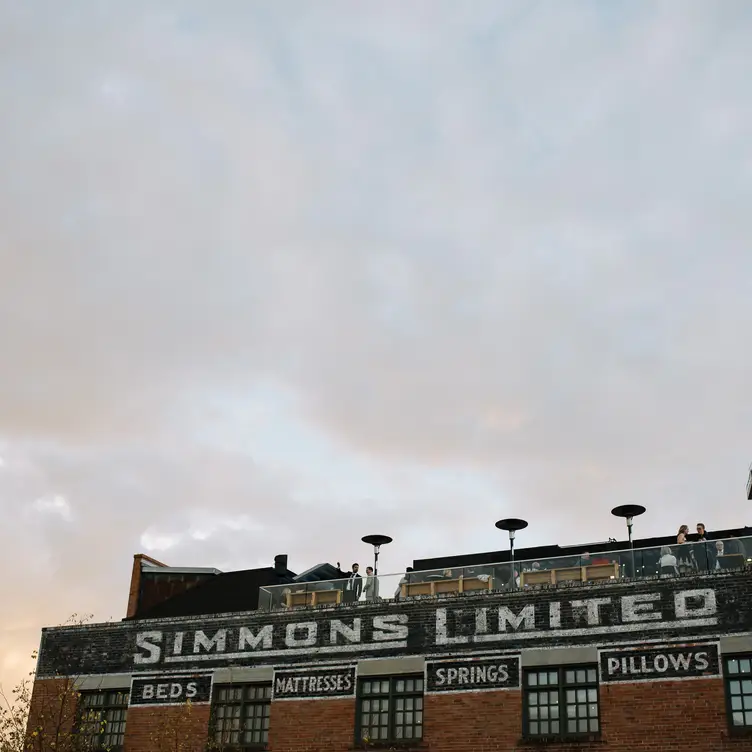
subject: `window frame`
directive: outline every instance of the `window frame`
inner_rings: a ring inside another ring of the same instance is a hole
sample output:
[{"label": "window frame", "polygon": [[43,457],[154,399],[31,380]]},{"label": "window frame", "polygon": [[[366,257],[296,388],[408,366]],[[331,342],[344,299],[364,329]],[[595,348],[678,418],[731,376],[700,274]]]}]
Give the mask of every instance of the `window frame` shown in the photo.
[{"label": "window frame", "polygon": [[[236,744],[217,742],[215,735],[217,731],[217,707],[230,707],[239,706],[241,723],[247,717],[244,713],[244,709],[249,706],[264,706],[268,708],[267,715],[262,714],[261,718],[268,717],[271,721],[272,682],[265,681],[257,681],[255,682],[225,682],[213,685],[210,714],[209,737],[207,748],[211,750],[217,748],[227,752],[254,752],[268,749],[270,721],[265,731],[267,737],[259,742],[241,742]],[[241,699],[228,702],[219,702],[217,698],[221,690],[241,690]],[[246,699],[246,692],[251,687],[265,689],[268,693],[262,698]],[[239,732],[242,736],[246,731],[242,723]]]},{"label": "window frame", "polygon": [[[425,707],[425,676],[423,672],[401,674],[394,674],[358,677],[356,696],[355,731],[355,747],[363,747],[366,743],[362,736],[362,722],[363,712],[362,705],[364,700],[383,699],[389,699],[387,734],[387,739],[374,739],[367,742],[368,748],[392,748],[396,747],[413,748],[423,744],[425,723],[424,719]],[[419,725],[421,732],[420,737],[396,738],[395,733],[397,710],[395,700],[401,698],[417,698],[421,698],[421,706],[419,711],[413,710],[422,714],[420,724],[412,723],[413,727]],[[389,694],[363,694],[362,689],[365,682],[389,681]],[[395,688],[396,682],[410,680],[421,681],[421,690],[398,692]]]},{"label": "window frame", "polygon": [[[87,749],[91,752],[124,752],[130,696],[130,688],[114,688],[107,689],[79,690],[76,711],[75,733],[77,737],[81,738]],[[121,738],[119,743],[114,746],[108,746],[102,738],[108,734],[107,723],[111,723],[106,717],[107,711],[123,711],[123,717],[120,721],[123,725],[122,732],[117,733]],[[105,728],[94,734],[85,732],[86,726],[90,721],[85,718],[87,711],[97,711],[101,714],[98,723],[106,721]],[[106,700],[100,705],[87,706],[86,697],[102,696]],[[117,695],[123,698],[123,703],[106,702],[110,695]]]},{"label": "window frame", "polygon": [[[524,667],[521,676],[522,704],[522,735],[524,740],[537,742],[586,741],[601,739],[602,729],[600,689],[600,677],[597,663],[578,663],[547,666],[543,665]],[[554,687],[558,693],[558,705],[560,709],[560,731],[546,734],[531,734],[530,729],[530,723],[528,698],[531,693],[540,691],[543,685],[529,686],[526,678],[533,673],[545,672],[557,671],[557,685],[548,685],[548,692]],[[595,689],[596,696],[598,731],[574,732],[567,731],[566,726],[568,719],[566,715],[566,690]],[[591,682],[568,684],[565,680],[565,671],[595,670],[595,681]]]},{"label": "window frame", "polygon": [[[727,724],[730,735],[736,737],[752,735],[752,724],[749,725],[737,726],[733,724],[733,713],[736,712],[732,707],[732,695],[730,689],[730,683],[746,676],[750,680],[752,680],[752,653],[746,652],[722,655],[722,674],[724,686],[724,696],[726,708]],[[730,674],[728,670],[728,663],[733,660],[749,660],[751,669],[748,674]],[[752,692],[746,695],[752,697]],[[743,691],[741,697],[746,696]]]}]

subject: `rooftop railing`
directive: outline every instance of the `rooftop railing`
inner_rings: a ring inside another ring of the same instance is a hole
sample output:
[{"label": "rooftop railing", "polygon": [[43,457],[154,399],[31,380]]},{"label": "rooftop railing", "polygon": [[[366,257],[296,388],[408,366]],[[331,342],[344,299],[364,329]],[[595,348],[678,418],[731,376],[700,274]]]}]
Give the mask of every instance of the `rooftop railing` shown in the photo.
[{"label": "rooftop railing", "polygon": [[259,608],[266,610],[290,609],[371,601],[405,600],[423,597],[438,597],[472,593],[508,591],[546,587],[568,586],[585,583],[606,583],[624,579],[643,579],[659,577],[674,577],[721,570],[738,570],[752,565],[752,536],[699,543],[689,543],[519,561],[509,562],[371,576],[363,570],[360,578],[282,584],[260,588]]}]

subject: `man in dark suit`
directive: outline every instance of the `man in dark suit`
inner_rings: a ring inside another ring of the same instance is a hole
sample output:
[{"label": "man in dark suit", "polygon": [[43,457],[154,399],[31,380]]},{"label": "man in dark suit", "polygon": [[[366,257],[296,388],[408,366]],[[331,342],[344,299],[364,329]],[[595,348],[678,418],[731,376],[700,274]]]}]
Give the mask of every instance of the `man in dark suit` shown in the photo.
[{"label": "man in dark suit", "polygon": [[345,585],[344,598],[345,603],[359,600],[362,590],[363,585],[361,576],[359,573],[359,563],[353,563],[351,571],[346,574],[347,580]]},{"label": "man in dark suit", "polygon": [[692,542],[696,544],[692,548],[694,558],[697,565],[698,569],[703,570],[713,569],[715,565],[715,548],[713,544],[708,544],[709,538],[704,523],[697,523],[696,527],[697,533],[691,536]]}]

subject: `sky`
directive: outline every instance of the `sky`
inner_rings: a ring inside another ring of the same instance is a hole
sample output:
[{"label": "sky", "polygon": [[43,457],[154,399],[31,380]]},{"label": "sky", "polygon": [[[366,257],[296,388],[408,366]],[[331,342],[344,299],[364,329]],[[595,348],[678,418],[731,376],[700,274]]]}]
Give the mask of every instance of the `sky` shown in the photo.
[{"label": "sky", "polygon": [[493,521],[515,515],[530,521],[516,545],[584,543],[625,536],[624,523],[609,514],[618,503],[644,504],[635,535],[673,535],[681,523],[705,522],[710,530],[752,524],[745,492],[752,421],[752,286],[752,54],[752,6],[745,0],[472,0],[269,2],[0,0],[0,602],[0,682],[6,690],[26,672],[42,626],[59,624],[76,612],[105,621],[124,617],[133,554],[143,552],[171,565],[238,569],[267,566],[282,552],[296,572],[323,561],[366,562],[371,555],[360,536],[378,531],[395,537],[382,551],[381,572],[398,572],[418,558],[507,548]]}]

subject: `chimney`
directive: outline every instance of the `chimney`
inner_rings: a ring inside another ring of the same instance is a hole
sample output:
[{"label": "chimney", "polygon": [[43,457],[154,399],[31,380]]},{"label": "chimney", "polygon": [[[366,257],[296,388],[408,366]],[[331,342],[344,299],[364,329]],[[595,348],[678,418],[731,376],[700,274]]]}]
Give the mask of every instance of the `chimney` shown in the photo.
[{"label": "chimney", "polygon": [[287,564],[288,558],[286,554],[280,554],[275,556],[274,561],[274,574],[280,576],[284,576],[287,572]]}]

